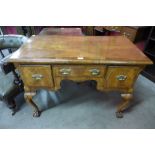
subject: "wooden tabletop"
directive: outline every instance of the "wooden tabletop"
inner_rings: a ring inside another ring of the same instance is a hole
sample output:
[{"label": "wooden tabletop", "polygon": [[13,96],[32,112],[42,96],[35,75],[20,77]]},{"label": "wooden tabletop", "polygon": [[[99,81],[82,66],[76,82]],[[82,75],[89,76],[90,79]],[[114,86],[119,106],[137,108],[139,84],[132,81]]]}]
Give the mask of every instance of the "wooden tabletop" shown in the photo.
[{"label": "wooden tabletop", "polygon": [[42,36],[33,36],[29,39],[27,43],[25,44],[11,56],[9,62],[32,63],[38,63],[42,64],[46,63],[61,64],[65,63],[74,64],[89,64],[87,63],[94,64],[148,64],[152,64],[151,60],[145,56],[143,52],[138,49],[133,43],[123,36],[69,36],[46,35]]}]

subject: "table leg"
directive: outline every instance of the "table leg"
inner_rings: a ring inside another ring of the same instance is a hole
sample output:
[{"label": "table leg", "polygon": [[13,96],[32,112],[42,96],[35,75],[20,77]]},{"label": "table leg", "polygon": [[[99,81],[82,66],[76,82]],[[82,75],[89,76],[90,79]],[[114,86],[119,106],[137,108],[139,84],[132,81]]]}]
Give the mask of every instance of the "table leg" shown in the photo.
[{"label": "table leg", "polygon": [[27,102],[28,103],[32,106],[34,110],[33,115],[33,117],[39,117],[41,113],[41,112],[38,107],[32,99],[34,95],[35,97],[36,93],[37,92],[25,92],[24,95],[25,99]]},{"label": "table leg", "polygon": [[130,102],[133,97],[134,96],[130,93],[126,94],[121,94],[121,96],[123,100],[123,102],[122,102],[117,106],[116,117],[118,118],[122,118],[123,116],[123,111],[127,109],[130,105]]}]

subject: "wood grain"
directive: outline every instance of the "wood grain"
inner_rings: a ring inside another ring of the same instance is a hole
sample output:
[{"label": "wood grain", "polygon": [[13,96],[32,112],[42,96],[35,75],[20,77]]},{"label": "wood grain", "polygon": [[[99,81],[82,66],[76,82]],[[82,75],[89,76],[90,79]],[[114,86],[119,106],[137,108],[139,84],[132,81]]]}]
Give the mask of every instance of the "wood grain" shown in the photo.
[{"label": "wood grain", "polygon": [[51,88],[55,85],[53,85],[53,80],[52,76],[51,67],[50,65],[38,66],[40,65],[21,65],[19,69],[20,69],[21,75],[25,85],[33,88],[34,87],[47,87]]},{"label": "wood grain", "polygon": [[[133,66],[125,66],[127,67],[121,66],[109,66],[107,71],[106,78],[106,88],[111,88],[115,89],[118,88],[116,89],[122,88],[127,89],[132,88],[135,81],[139,74],[139,73],[142,69],[141,67]],[[119,80],[119,76],[123,76],[126,78],[123,80]]]},{"label": "wood grain", "polygon": [[95,36],[48,36],[37,36],[31,37],[25,45],[24,45],[17,51],[12,55],[9,61],[11,62],[34,63],[39,63],[44,64],[42,63],[63,64],[82,64],[112,64],[110,63],[117,64],[152,64],[152,62],[131,42],[126,38],[122,36],[109,36],[105,37]]},{"label": "wood grain", "polygon": [[[89,76],[94,77],[92,76],[97,77],[104,77],[106,67],[102,65],[54,65],[53,68],[53,75],[56,76],[64,77],[68,76],[81,77],[85,76],[85,77]],[[70,70],[69,74],[65,75],[63,75],[61,71],[63,69],[68,69]],[[93,70],[94,72],[96,70],[100,73],[96,74],[93,74]]]}]

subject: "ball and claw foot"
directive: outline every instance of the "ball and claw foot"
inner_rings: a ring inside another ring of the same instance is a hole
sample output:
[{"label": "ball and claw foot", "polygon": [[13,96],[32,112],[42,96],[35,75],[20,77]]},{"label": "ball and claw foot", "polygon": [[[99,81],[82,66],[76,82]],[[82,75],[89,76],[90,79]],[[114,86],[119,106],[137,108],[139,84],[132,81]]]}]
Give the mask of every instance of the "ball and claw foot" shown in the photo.
[{"label": "ball and claw foot", "polygon": [[116,112],[116,117],[119,118],[123,118],[123,112]]},{"label": "ball and claw foot", "polygon": [[33,116],[34,117],[39,117],[41,115],[41,111],[34,111]]}]

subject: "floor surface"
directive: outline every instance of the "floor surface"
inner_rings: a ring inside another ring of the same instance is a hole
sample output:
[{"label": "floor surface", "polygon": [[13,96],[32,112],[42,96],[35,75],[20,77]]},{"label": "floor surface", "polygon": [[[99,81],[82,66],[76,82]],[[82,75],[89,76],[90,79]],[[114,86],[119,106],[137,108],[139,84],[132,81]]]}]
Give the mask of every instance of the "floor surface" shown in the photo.
[{"label": "floor surface", "polygon": [[55,93],[43,90],[39,90],[34,100],[39,106],[44,111],[39,118],[32,118],[32,110],[30,106],[26,104],[22,94],[18,95],[16,99],[18,105],[21,109],[13,116],[11,116],[11,112],[4,103],[0,102],[0,128],[40,128],[69,129],[107,129],[113,129],[119,128],[123,129],[130,128],[155,128],[155,84],[150,81],[143,76],[139,76],[139,77],[135,85],[134,98],[132,101],[132,106],[129,110],[124,113],[124,118],[120,119],[116,118],[115,115],[116,106],[121,100],[120,94],[117,92],[99,92],[92,88],[86,83],[79,85],[73,82],[64,81],[62,84],[62,90]]}]

